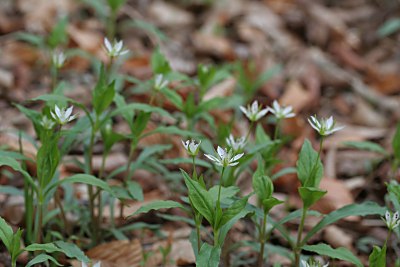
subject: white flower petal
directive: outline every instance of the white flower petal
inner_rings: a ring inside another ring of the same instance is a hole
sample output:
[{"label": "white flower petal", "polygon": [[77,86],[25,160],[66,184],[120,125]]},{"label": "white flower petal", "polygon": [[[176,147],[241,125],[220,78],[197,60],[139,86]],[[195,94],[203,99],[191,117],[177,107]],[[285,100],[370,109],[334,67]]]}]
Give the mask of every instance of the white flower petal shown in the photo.
[{"label": "white flower petal", "polygon": [[331,116],[326,120],[325,125],[326,129],[331,129],[334,125],[334,121],[332,116]]},{"label": "white flower petal", "polygon": [[274,110],[279,112],[281,109],[280,105],[279,104],[275,99],[273,102],[273,108]]},{"label": "white flower petal", "polygon": [[101,267],[101,262],[100,261],[98,262],[97,263],[92,266],[94,267]]},{"label": "white flower petal", "polygon": [[204,154],[207,158],[215,162],[219,163],[221,161],[219,159],[212,155],[208,154]]},{"label": "white flower petal", "polygon": [[217,152],[221,159],[222,159],[226,158],[227,154],[227,151],[219,146],[218,145]]},{"label": "white flower petal", "polygon": [[239,154],[235,156],[230,160],[232,161],[236,161],[240,159],[244,154],[245,153],[240,153],[242,154]]},{"label": "white flower petal", "polygon": [[113,48],[110,42],[107,38],[104,38],[104,44],[106,48],[109,53],[112,52]]}]

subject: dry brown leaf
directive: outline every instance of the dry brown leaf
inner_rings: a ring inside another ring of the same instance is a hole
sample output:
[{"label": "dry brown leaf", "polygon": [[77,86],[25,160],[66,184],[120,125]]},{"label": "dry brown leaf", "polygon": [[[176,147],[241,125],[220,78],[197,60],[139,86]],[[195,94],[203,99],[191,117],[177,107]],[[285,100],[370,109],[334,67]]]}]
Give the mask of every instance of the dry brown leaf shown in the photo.
[{"label": "dry brown leaf", "polygon": [[287,85],[284,93],[280,99],[281,100],[279,100],[281,104],[287,106],[287,105],[291,105],[296,113],[299,113],[302,109],[308,105],[309,105],[311,97],[311,93],[303,87],[303,85],[297,80],[291,80]]},{"label": "dry brown leaf", "polygon": [[226,59],[234,59],[234,51],[230,41],[227,38],[210,34],[202,33],[196,33],[192,36],[192,40],[195,48],[198,52],[203,54],[215,56]]},{"label": "dry brown leaf", "polygon": [[159,26],[172,27],[184,27],[189,25],[194,22],[194,18],[192,14],[169,3],[161,1],[151,3],[149,12],[153,19]]},{"label": "dry brown leaf", "polygon": [[354,249],[353,248],[353,240],[352,236],[343,231],[343,229],[338,227],[339,226],[331,225],[326,227],[325,226],[323,236],[327,243],[331,245],[335,248],[342,247],[344,247],[350,250]]},{"label": "dry brown leaf", "polygon": [[89,258],[95,262],[101,261],[101,267],[139,267],[142,259],[142,248],[139,239],[134,239],[132,240],[120,240],[108,242],[95,247],[86,252],[86,254]]},{"label": "dry brown leaf", "polygon": [[321,180],[320,187],[323,190],[328,190],[327,194],[319,201],[314,205],[313,204],[312,209],[318,210],[320,212],[326,214],[338,209],[346,205],[354,203],[353,197],[350,191],[346,186],[341,180],[334,179],[325,177]]}]

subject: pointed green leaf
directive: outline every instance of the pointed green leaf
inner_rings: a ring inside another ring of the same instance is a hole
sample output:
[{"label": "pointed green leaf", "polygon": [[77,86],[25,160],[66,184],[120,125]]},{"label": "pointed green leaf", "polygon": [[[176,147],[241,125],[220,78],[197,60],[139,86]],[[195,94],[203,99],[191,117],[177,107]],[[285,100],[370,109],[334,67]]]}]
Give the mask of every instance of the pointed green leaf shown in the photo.
[{"label": "pointed green leaf", "polygon": [[320,199],[328,192],[326,191],[324,191],[317,188],[311,187],[299,187],[298,190],[301,198],[303,202],[304,207],[307,209],[317,202]]},{"label": "pointed green leaf", "polygon": [[393,138],[392,145],[395,158],[399,161],[400,161],[400,123],[399,123],[396,128],[396,130],[395,134]]},{"label": "pointed green leaf", "polygon": [[271,197],[274,189],[272,181],[269,177],[260,172],[255,172],[253,176],[252,185],[253,183],[253,189],[256,193],[258,198],[262,201]]},{"label": "pointed green leaf", "polygon": [[380,247],[376,246],[373,247],[373,252],[370,254],[369,259],[369,266],[372,267],[386,267],[386,252],[387,248],[386,245],[381,249]]},{"label": "pointed green leaf", "polygon": [[364,150],[374,152],[379,153],[385,156],[389,154],[387,152],[383,147],[376,143],[368,141],[358,141],[360,142],[354,141],[349,141],[342,144],[346,146],[346,147],[355,148],[360,150]]},{"label": "pointed green leaf", "polygon": [[201,248],[198,257],[196,261],[196,266],[201,267],[218,267],[219,265],[220,260],[221,248],[212,246],[207,243],[204,243]]},{"label": "pointed green leaf", "polygon": [[28,251],[34,252],[35,251],[44,251],[48,253],[59,252],[63,252],[61,249],[54,245],[56,244],[52,243],[47,243],[41,244],[35,243],[26,247],[25,250]]},{"label": "pointed green leaf", "polygon": [[217,229],[219,229],[234,217],[238,214],[245,208],[248,201],[248,198],[252,195],[250,194],[241,199],[236,201],[229,207],[225,210],[224,209],[223,214],[219,225]]},{"label": "pointed green leaf", "polygon": [[3,242],[9,252],[10,252],[11,248],[11,244],[13,236],[13,231],[12,229],[2,217],[0,217],[0,238]]},{"label": "pointed green leaf", "polygon": [[189,197],[192,203],[198,212],[203,215],[212,226],[214,222],[214,209],[212,201],[212,197],[210,193],[203,188],[199,183],[190,178],[188,174],[184,170],[180,169],[184,178],[184,180],[189,192]]},{"label": "pointed green leaf", "polygon": [[62,266],[56,259],[49,255],[44,254],[40,254],[38,255],[27,263],[26,267],[28,267],[36,265],[36,264],[45,262],[49,260],[51,261],[58,266]]},{"label": "pointed green leaf", "polygon": [[68,243],[63,241],[56,241],[55,244],[58,247],[62,250],[64,254],[70,258],[74,258],[82,262],[88,263],[90,260],[83,252],[79,247],[72,243]]},{"label": "pointed green leaf", "polygon": [[303,243],[305,243],[316,233],[321,230],[325,227],[343,218],[350,216],[358,216],[375,215],[379,215],[383,216],[387,208],[379,206],[376,202],[365,202],[361,204],[351,204],[334,211],[325,216],[316,226],[311,229],[303,240]]},{"label": "pointed green leaf", "polygon": [[297,166],[298,177],[303,187],[318,187],[321,179],[323,175],[323,165],[318,157],[318,153],[314,150],[309,140],[306,139],[301,149],[299,156],[296,166]]},{"label": "pointed green leaf", "polygon": [[[347,249],[343,247],[337,248],[335,249],[330,246],[326,244],[320,243],[322,244],[312,245],[307,245],[303,247],[303,250],[314,252],[320,255],[327,256],[331,258],[343,260],[350,262],[358,267],[363,267],[363,265],[359,259]],[[380,267],[385,267],[381,265],[380,265]]]},{"label": "pointed green leaf", "polygon": [[273,197],[269,197],[271,198],[265,199],[262,202],[263,208],[265,213],[267,213],[275,206],[284,203],[284,201],[282,201]]},{"label": "pointed green leaf", "polygon": [[184,207],[179,203],[175,201],[169,200],[160,200],[158,201],[154,201],[148,204],[142,206],[135,212],[131,215],[127,216],[129,217],[134,216],[141,213],[146,213],[150,211],[151,210],[168,209],[171,208],[180,208],[184,209]]}]

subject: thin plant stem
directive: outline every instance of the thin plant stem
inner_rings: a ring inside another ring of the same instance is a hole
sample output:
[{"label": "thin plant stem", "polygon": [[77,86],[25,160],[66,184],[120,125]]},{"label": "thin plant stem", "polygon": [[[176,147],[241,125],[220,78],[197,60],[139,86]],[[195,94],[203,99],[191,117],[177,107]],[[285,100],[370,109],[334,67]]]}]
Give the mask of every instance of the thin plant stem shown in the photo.
[{"label": "thin plant stem", "polygon": [[[222,170],[221,175],[218,192],[218,196],[216,204],[215,214],[217,214],[218,210],[221,209],[220,204],[220,199],[222,186],[222,182],[225,169],[225,167],[223,167]],[[219,243],[219,230],[215,224],[214,226],[214,246],[216,247]]]},{"label": "thin plant stem", "polygon": [[267,212],[264,212],[264,213],[261,230],[260,233],[260,252],[258,256],[258,267],[262,267],[263,266],[263,262],[265,245],[266,238],[265,237],[265,231],[267,220]]},{"label": "thin plant stem", "polygon": [[56,204],[60,210],[60,217],[63,222],[64,226],[62,229],[62,232],[67,233],[65,234],[70,235],[70,229],[66,216],[61,200],[60,194],[58,190],[56,190],[55,195],[55,202]]},{"label": "thin plant stem", "polygon": [[[200,231],[201,223],[201,217],[198,213],[194,207],[193,208],[195,215],[196,230],[197,240],[197,252],[200,253],[201,241],[201,235]],[[196,156],[192,156],[193,172],[193,176],[197,177],[196,178],[196,180],[198,179],[196,170],[195,157]]]},{"label": "thin plant stem", "polygon": [[275,126],[274,136],[274,140],[275,140],[279,139],[280,135],[280,128],[281,120],[279,119],[278,118]]},{"label": "thin plant stem", "polygon": [[[97,219],[94,212],[94,206],[95,208],[94,201],[94,194],[93,187],[92,185],[88,185],[89,201],[89,207],[91,220],[92,228],[93,240],[92,238],[93,243],[97,243],[97,236],[98,224]],[[97,117],[96,120],[95,125],[92,126],[92,128],[88,150],[88,155],[89,173],[92,174],[93,172],[93,151],[95,135],[95,131],[97,123]]]},{"label": "thin plant stem", "polygon": [[304,227],[305,220],[307,212],[307,208],[303,207],[301,219],[298,231],[297,239],[296,244],[294,251],[295,261],[295,267],[298,267],[300,262],[300,257],[301,249],[300,247],[302,239],[302,235]]},{"label": "thin plant stem", "polygon": [[[135,149],[136,149],[136,141],[133,140],[131,143],[130,148],[127,165],[126,170],[126,179],[124,180],[124,184],[125,184],[131,179],[132,173],[130,169],[131,169],[131,166]],[[120,219],[124,218],[123,217],[124,209],[124,204],[121,200],[119,214]]]},{"label": "thin plant stem", "polygon": [[245,143],[247,141],[252,131],[252,129],[254,125],[254,121],[251,121],[250,124],[248,131],[245,138]]}]

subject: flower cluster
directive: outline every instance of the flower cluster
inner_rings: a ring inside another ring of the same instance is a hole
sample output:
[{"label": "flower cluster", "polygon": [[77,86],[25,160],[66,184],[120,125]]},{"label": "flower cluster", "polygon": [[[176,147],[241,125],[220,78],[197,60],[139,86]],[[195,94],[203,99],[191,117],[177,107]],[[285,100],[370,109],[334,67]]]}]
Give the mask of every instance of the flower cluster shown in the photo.
[{"label": "flower cluster", "polygon": [[392,214],[388,211],[387,210],[385,214],[385,218],[384,220],[387,226],[390,231],[394,229],[400,225],[400,216],[398,211],[393,214]]},{"label": "flower cluster", "polygon": [[114,41],[113,45],[107,38],[104,38],[104,45],[107,53],[109,57],[116,57],[124,55],[128,53],[130,51],[128,50],[123,50],[123,42],[122,40],[117,42],[118,41]]},{"label": "flower cluster", "polygon": [[308,120],[308,121],[313,128],[322,136],[326,136],[331,134],[344,128],[344,126],[341,126],[335,127],[336,122],[334,120],[332,116],[327,119],[322,119],[318,120],[316,116],[311,116]]}]

